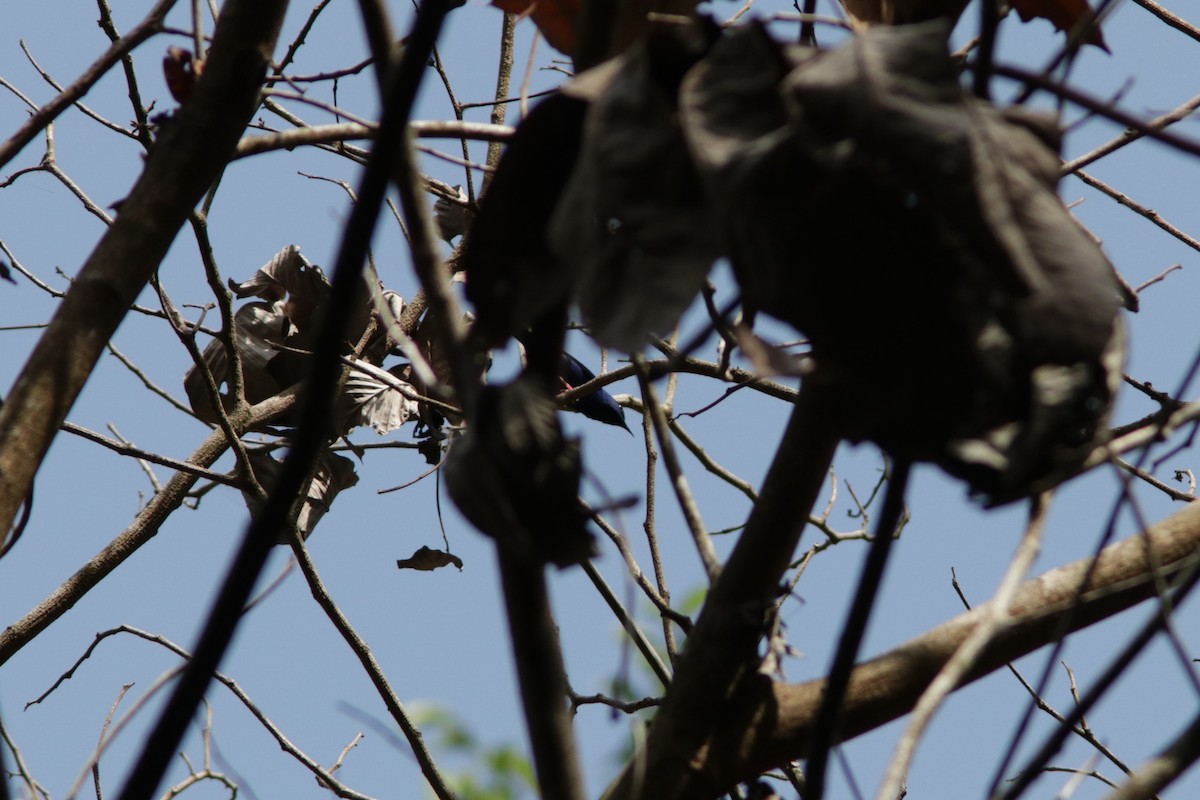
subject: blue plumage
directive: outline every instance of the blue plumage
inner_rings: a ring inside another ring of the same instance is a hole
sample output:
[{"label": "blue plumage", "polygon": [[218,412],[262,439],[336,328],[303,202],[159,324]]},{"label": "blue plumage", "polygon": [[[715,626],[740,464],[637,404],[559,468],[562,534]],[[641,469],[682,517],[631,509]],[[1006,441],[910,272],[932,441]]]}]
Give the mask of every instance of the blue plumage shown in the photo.
[{"label": "blue plumage", "polygon": [[[594,392],[577,399],[571,404],[571,408],[589,418],[603,423],[621,427],[632,434],[625,421],[622,408],[611,395],[603,389],[599,389]],[[564,351],[560,364],[560,377],[564,384],[564,389],[568,390],[584,384],[597,377],[577,359]]]}]

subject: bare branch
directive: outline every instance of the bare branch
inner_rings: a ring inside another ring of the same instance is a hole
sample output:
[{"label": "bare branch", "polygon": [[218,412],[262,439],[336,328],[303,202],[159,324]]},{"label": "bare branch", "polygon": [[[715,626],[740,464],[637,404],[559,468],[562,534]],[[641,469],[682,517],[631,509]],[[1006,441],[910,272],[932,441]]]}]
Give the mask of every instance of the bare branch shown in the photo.
[{"label": "bare branch", "polygon": [[143,21],[129,31],[123,39],[116,43],[75,81],[53,100],[42,107],[6,141],[0,145],[0,168],[5,165],[47,125],[85,94],[113,66],[139,45],[162,30],[163,20],[177,0],[160,0],[151,10]]}]

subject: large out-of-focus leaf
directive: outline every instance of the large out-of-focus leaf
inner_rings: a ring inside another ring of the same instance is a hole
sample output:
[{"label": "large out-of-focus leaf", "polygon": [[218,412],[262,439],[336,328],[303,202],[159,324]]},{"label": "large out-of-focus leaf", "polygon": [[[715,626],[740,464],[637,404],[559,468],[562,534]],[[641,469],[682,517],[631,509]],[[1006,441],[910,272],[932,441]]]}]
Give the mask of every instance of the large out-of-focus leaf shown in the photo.
[{"label": "large out-of-focus leaf", "polygon": [[487,386],[481,392],[465,433],[452,446],[443,470],[451,496],[466,518],[517,559],[563,566],[591,557],[594,545],[578,495],[581,470],[579,441],[564,438],[553,403],[539,380],[524,377],[502,387]]},{"label": "large out-of-focus leaf", "polygon": [[466,276],[466,295],[476,309],[475,333],[484,347],[501,346],[513,336],[522,333],[549,310],[566,302],[575,283],[575,265],[558,263],[551,255],[546,240],[547,226],[576,160],[587,103],[561,94],[547,98],[534,108],[517,128],[502,157],[463,246],[460,265]]},{"label": "large out-of-focus leaf", "polygon": [[675,24],[656,26],[616,62],[601,67],[609,83],[588,110],[581,156],[550,225],[551,248],[559,259],[582,271],[575,295],[585,321],[599,343],[629,351],[640,349],[649,335],[668,332],[697,294],[719,250],[716,228],[675,118],[679,80],[705,51],[713,32],[705,27]]},{"label": "large out-of-focus leaf", "polygon": [[[359,481],[354,465],[350,459],[325,451],[319,458],[309,490],[296,518],[295,530],[299,533],[302,539],[307,540],[340,491],[354,486]],[[260,485],[269,493],[282,468],[282,463],[265,452],[254,451],[249,454],[251,464]],[[259,501],[249,492],[243,491],[243,496],[252,514],[256,513]],[[280,536],[278,544],[287,544],[290,539],[286,536]]]},{"label": "large out-of-focus leaf", "polygon": [[1003,112],[964,93],[956,80],[946,48],[948,23],[872,28],[838,50],[814,56],[777,45],[753,26],[726,36],[682,83],[680,106],[684,129],[726,229],[731,256],[746,303],[792,323],[810,338],[817,367],[812,380],[825,382],[840,397],[838,422],[847,438],[875,440],[898,456],[936,461],[997,503],[1051,485],[1073,469],[1099,438],[1119,370],[1118,290],[1111,266],[1091,237],[1074,221],[1056,194],[1059,161],[1055,131],[1049,121],[1018,112]]},{"label": "large out-of-focus leaf", "polygon": [[882,23],[891,25],[918,22],[943,17],[957,19],[967,4],[968,0],[841,0],[842,5],[855,21],[868,24]]}]

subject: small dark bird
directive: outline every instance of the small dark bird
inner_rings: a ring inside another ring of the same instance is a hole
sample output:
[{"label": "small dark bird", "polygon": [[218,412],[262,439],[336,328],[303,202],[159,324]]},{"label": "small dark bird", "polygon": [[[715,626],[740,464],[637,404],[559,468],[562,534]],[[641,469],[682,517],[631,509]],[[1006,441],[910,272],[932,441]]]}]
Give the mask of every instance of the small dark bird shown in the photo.
[{"label": "small dark bird", "polygon": [[[589,418],[603,423],[621,427],[632,435],[632,431],[628,427],[623,414],[623,410],[611,394],[601,388],[572,402],[570,407]],[[564,391],[568,391],[593,380],[596,376],[576,358],[564,352],[561,360],[560,373]]]}]

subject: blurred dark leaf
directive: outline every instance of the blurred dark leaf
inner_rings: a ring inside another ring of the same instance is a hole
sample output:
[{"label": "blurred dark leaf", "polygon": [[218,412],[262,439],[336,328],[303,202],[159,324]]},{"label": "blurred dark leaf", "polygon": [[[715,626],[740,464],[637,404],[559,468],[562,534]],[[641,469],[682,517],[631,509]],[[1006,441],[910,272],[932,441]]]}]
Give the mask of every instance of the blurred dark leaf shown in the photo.
[{"label": "blurred dark leaf", "polygon": [[[1011,0],[1010,6],[1018,12],[1022,20],[1027,21],[1037,18],[1045,19],[1053,23],[1057,30],[1068,32],[1091,10],[1086,0]],[[1085,37],[1084,42],[1108,50],[1099,25],[1094,25]]]},{"label": "blurred dark leaf", "polygon": [[398,569],[411,569],[425,571],[432,571],[452,564],[459,570],[463,570],[463,563],[460,558],[450,553],[421,546],[409,559],[401,559],[396,561]]},{"label": "blurred dark leaf", "polygon": [[485,348],[501,346],[513,336],[528,330],[533,322],[567,300],[576,282],[575,265],[557,263],[549,251],[546,238],[548,224],[578,155],[586,102],[561,94],[546,98],[521,122],[505,150],[463,246],[460,264],[466,275],[466,295],[476,310],[475,334]]},{"label": "blurred dark leaf", "polygon": [[17,283],[12,274],[10,265],[1,260],[0,261],[0,279],[16,285]]},{"label": "blurred dark leaf", "polygon": [[621,57],[579,78],[580,87],[566,89],[568,93],[592,94],[607,82],[588,112],[581,155],[550,226],[551,248],[562,263],[575,265],[582,272],[575,294],[585,322],[599,343],[629,351],[639,350],[650,336],[667,333],[695,297],[720,249],[716,227],[675,117],[679,80],[704,52],[715,32],[704,25],[657,24]]},{"label": "blurred dark leaf", "polygon": [[684,129],[728,232],[732,259],[746,304],[792,323],[811,340],[818,379],[838,394],[843,434],[852,440],[871,439],[898,455],[937,462],[998,503],[1061,481],[1097,443],[1120,370],[1119,293],[1111,266],[1089,234],[1076,223],[1058,197],[1057,132],[1049,120],[1016,110],[1003,112],[962,92],[946,50],[948,23],[871,28],[840,49],[815,55],[775,44],[763,30],[749,27],[724,37],[682,83],[680,106]]},{"label": "blurred dark leaf", "polygon": [[593,537],[586,527],[586,518],[578,498],[581,469],[579,442],[564,439],[553,404],[538,380],[520,378],[502,387],[484,386],[465,432],[452,446],[444,468],[449,493],[466,518],[515,557],[540,563],[553,563],[561,567],[581,561],[593,555]]}]

